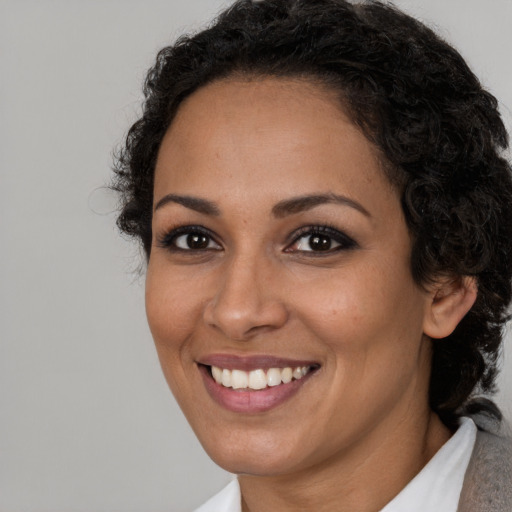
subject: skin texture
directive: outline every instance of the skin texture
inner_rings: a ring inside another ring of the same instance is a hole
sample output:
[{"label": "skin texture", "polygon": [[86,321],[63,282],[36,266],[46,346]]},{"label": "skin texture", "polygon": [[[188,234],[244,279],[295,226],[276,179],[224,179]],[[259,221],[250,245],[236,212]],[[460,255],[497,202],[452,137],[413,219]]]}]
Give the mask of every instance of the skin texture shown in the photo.
[{"label": "skin texture", "polygon": [[[215,204],[216,215],[168,200],[154,211],[153,242],[147,271],[146,304],[148,319],[167,382],[206,451],[221,467],[240,475],[244,510],[297,510],[378,511],[402,489],[451,435],[427,404],[432,338],[448,335],[477,297],[473,281],[447,279],[427,289],[416,284],[410,274],[410,237],[402,214],[398,193],[387,180],[381,168],[377,151],[348,119],[330,92],[310,82],[279,79],[242,80],[228,79],[208,85],[194,93],[181,106],[160,148],[155,174],[154,205],[169,194],[199,198]],[[212,354],[263,355],[311,361],[321,365],[293,397],[269,411],[255,414],[234,413],[218,405],[207,392],[197,363]],[[328,251],[311,251],[309,234],[296,231],[303,227],[328,225],[354,241],[351,245],[343,238]],[[351,203],[326,202],[302,211],[275,214],[274,205],[293,197],[334,194],[350,199]],[[170,237],[173,228],[197,225],[211,233],[206,250],[187,250],[186,236]],[[178,251],[169,240],[185,248]]]}]

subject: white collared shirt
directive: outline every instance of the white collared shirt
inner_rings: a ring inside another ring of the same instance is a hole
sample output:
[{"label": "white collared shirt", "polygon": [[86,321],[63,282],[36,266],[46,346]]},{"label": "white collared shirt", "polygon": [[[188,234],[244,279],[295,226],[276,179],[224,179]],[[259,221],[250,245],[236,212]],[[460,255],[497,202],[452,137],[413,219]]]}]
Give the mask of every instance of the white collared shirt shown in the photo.
[{"label": "white collared shirt", "polygon": [[[427,464],[392,501],[383,508],[380,512],[439,512],[456,512],[464,478],[475,442],[477,430],[476,426],[470,418],[461,418],[459,427],[454,435],[447,441]],[[216,495],[193,512],[241,512],[241,497],[238,481],[235,479]]]}]

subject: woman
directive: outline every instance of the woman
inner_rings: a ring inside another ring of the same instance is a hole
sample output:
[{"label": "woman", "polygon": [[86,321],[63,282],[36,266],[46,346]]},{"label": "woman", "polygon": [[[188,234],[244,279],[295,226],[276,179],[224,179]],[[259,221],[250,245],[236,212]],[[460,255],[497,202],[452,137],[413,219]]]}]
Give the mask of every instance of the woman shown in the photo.
[{"label": "woman", "polygon": [[[342,511],[506,511],[512,507],[511,443],[494,433],[479,431],[467,414],[483,412],[498,425],[501,415],[491,403],[471,400],[481,392],[492,392],[512,278],[512,184],[510,166],[502,155],[508,140],[493,97],[483,89],[457,52],[424,26],[394,8],[377,2],[353,4],[340,0],[240,0],[220,16],[210,28],[161,51],[146,80],[144,114],[132,127],[118,161],[116,186],[123,196],[120,229],[139,238],[147,255],[146,305],[148,320],[168,384],[207,453],[221,466],[239,477],[199,511],[317,510]],[[479,416],[480,429],[498,430]]]}]

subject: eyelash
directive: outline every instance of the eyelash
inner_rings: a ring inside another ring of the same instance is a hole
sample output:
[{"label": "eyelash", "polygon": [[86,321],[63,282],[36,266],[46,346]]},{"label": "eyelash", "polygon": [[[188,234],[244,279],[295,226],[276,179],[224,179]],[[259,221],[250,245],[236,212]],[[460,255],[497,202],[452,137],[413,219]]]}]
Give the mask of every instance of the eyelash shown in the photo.
[{"label": "eyelash", "polygon": [[285,252],[294,252],[289,248],[296,244],[303,238],[310,238],[309,245],[311,242],[311,237],[318,235],[323,236],[338,244],[338,246],[324,250],[306,250],[297,251],[303,254],[308,252],[312,256],[317,256],[330,255],[336,252],[353,249],[357,247],[357,243],[346,234],[331,226],[325,225],[313,225],[309,226],[305,226],[296,231],[293,235],[292,241],[285,250]]},{"label": "eyelash", "polygon": [[171,230],[158,239],[158,246],[173,252],[195,252],[195,253],[213,250],[221,250],[219,249],[213,249],[208,247],[193,249],[194,248],[185,249],[177,246],[176,241],[179,237],[184,236],[199,235],[209,239],[208,245],[212,242],[220,246],[211,232],[203,227],[194,225],[189,225],[183,226]]},{"label": "eyelash", "polygon": [[[333,227],[326,225],[313,225],[301,227],[290,236],[291,241],[283,251],[289,253],[297,252],[302,254],[309,253],[310,256],[317,256],[330,255],[339,251],[353,249],[357,247],[357,243],[351,238],[344,233]],[[191,225],[179,227],[171,230],[158,239],[158,246],[173,252],[190,253],[200,254],[209,251],[218,251],[222,250],[213,233],[201,226]],[[299,242],[303,238],[312,237],[316,235],[324,237],[330,240],[330,246],[334,242],[339,245],[333,248],[330,247],[325,250],[302,250],[294,251],[291,247]],[[208,247],[193,248],[185,249],[176,245],[176,241],[183,236],[193,236],[198,235],[205,238],[208,243]],[[220,248],[209,247],[211,243],[216,244]]]}]

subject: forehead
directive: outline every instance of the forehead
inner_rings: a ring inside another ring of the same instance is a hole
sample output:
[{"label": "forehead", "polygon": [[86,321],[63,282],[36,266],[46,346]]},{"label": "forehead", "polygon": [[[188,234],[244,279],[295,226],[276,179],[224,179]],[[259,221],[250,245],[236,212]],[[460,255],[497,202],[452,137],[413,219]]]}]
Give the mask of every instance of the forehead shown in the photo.
[{"label": "forehead", "polygon": [[181,105],[161,145],[155,174],[155,201],[162,188],[162,193],[190,193],[218,195],[221,200],[227,186],[234,193],[251,192],[252,197],[258,193],[277,196],[285,190],[292,195],[334,191],[362,195],[367,187],[391,188],[384,174],[376,148],[368,141],[343,110],[341,102],[336,93],[323,86],[303,80],[267,78],[254,80],[228,79],[212,83],[196,91]]},{"label": "forehead", "polygon": [[280,77],[255,77],[233,76],[213,82],[199,89],[183,101],[174,120],[173,125],[179,124],[182,118],[193,111],[194,117],[202,114],[206,117],[213,115],[227,119],[238,116],[244,112],[259,113],[252,120],[253,124],[270,120],[277,112],[297,116],[303,111],[307,111],[312,106],[335,117],[341,117],[348,120],[338,100],[338,93],[322,84],[308,79]]}]

